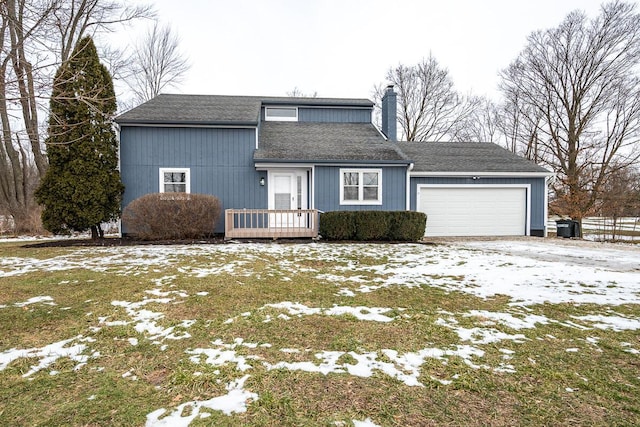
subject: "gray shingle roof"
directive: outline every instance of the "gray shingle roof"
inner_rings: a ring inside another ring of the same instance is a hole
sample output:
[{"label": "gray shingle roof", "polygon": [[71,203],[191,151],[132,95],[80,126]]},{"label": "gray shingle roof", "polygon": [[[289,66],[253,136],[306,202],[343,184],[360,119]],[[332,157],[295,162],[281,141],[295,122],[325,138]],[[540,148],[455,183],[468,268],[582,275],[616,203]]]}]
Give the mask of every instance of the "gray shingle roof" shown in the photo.
[{"label": "gray shingle roof", "polygon": [[278,105],[317,106],[328,106],[332,105],[362,107],[372,107],[373,103],[366,99],[310,98],[282,97],[233,96],[211,95],[189,95],[161,94],[151,100],[120,115],[115,120],[120,124],[160,124],[201,124],[205,125],[228,124],[257,125],[260,112],[261,104]]},{"label": "gray shingle roof", "polygon": [[117,117],[115,121],[121,124],[152,123],[174,124],[178,123],[185,124],[257,124],[259,118],[261,102],[258,98],[250,97],[195,95],[177,95],[161,94],[149,101]]},{"label": "gray shingle roof", "polygon": [[470,173],[489,172],[534,173],[550,173],[546,169],[495,144],[491,143],[449,142],[397,142],[398,146],[414,163],[414,172],[466,172]]},{"label": "gray shingle roof", "polygon": [[261,126],[259,138],[259,148],[254,155],[254,161],[329,161],[369,161],[385,163],[409,163],[405,156],[400,152],[395,144],[385,141],[372,124],[360,123],[317,123],[283,122],[264,122]]}]

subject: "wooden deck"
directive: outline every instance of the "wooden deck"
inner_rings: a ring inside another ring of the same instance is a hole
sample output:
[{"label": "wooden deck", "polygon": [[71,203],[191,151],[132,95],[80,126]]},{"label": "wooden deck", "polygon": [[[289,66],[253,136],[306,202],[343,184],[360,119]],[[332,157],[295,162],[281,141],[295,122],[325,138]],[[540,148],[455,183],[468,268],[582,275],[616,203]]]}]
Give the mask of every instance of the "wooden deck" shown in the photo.
[{"label": "wooden deck", "polygon": [[273,239],[284,238],[314,238],[318,237],[319,217],[318,210],[312,209],[282,210],[256,209],[226,209],[225,214],[225,239],[242,238],[269,238]]}]

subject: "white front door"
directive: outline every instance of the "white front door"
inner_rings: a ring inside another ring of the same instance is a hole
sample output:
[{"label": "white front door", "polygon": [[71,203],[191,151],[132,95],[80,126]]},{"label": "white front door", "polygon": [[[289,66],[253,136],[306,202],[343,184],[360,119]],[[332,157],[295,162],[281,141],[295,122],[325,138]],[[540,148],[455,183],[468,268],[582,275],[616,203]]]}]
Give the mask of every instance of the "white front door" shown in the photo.
[{"label": "white front door", "polygon": [[[307,199],[307,170],[288,170],[286,171],[268,171],[268,179],[269,191],[268,208],[274,210],[299,210],[308,208]],[[306,216],[299,213],[275,213],[270,215],[270,225],[277,227],[302,227],[306,225]]]}]

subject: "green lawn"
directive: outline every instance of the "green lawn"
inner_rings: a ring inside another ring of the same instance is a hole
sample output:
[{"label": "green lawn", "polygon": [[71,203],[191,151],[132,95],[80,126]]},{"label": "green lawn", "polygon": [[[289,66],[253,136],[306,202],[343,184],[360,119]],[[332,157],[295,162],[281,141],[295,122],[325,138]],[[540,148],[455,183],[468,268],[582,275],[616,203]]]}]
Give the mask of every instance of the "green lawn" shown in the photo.
[{"label": "green lawn", "polygon": [[[600,328],[585,316],[607,316],[639,321],[639,303],[612,304],[563,302],[514,305],[514,297],[498,293],[482,298],[474,290],[494,286],[470,275],[470,262],[489,262],[476,250],[424,245],[311,245],[245,244],[111,248],[29,248],[14,242],[0,244],[0,426],[39,425],[110,426],[157,425],[177,419],[192,426],[284,426],[350,426],[367,419],[379,426],[476,425],[640,425],[640,341],[637,327],[619,330]],[[622,279],[635,280],[639,274],[631,272],[605,285],[582,277],[569,292],[594,292],[593,287],[617,289]],[[501,258],[490,268],[505,271],[501,281],[528,274],[527,268]],[[561,292],[571,284],[548,279],[546,284]]]}]

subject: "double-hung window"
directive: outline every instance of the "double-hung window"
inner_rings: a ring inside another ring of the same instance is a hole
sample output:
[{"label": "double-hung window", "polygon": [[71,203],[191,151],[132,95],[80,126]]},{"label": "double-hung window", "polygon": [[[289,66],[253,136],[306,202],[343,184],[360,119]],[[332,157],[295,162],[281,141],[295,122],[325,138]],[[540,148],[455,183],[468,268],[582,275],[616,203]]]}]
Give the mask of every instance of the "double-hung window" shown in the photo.
[{"label": "double-hung window", "polygon": [[190,168],[160,168],[159,175],[159,191],[162,193],[190,193]]},{"label": "double-hung window", "polygon": [[378,205],[382,204],[382,169],[340,169],[340,205]]}]

